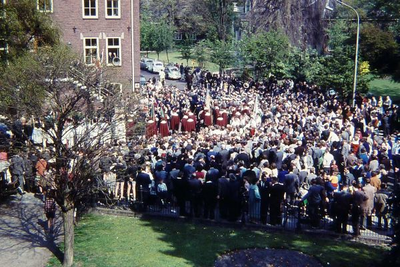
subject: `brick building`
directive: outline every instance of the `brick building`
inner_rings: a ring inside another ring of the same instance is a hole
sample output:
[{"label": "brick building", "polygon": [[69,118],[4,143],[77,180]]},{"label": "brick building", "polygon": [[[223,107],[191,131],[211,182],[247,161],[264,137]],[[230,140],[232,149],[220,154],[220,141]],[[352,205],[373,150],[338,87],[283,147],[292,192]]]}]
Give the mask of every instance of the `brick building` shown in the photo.
[{"label": "brick building", "polygon": [[76,51],[81,54],[86,64],[93,65],[91,64],[101,65],[106,71],[106,76],[111,83],[119,84],[124,92],[128,92],[139,85],[140,79],[140,35],[139,12],[139,0],[38,0],[38,9],[51,15],[55,24],[62,31],[62,41],[69,45]]}]

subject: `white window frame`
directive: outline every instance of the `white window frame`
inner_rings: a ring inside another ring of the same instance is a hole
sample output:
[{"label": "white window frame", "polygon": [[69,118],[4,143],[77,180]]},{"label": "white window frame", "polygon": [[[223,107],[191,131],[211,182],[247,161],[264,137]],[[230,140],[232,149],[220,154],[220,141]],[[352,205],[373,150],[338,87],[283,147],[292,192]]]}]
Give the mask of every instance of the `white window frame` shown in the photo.
[{"label": "white window frame", "polygon": [[[106,62],[107,66],[122,66],[122,57],[121,55],[122,51],[121,42],[121,38],[119,37],[107,37],[106,40]],[[118,57],[120,61],[119,60],[119,64],[115,64],[111,61],[110,63],[109,56],[109,51],[110,47],[112,49],[117,49],[119,50],[119,54]],[[109,40],[112,39],[118,39],[118,45],[109,45]]]},{"label": "white window frame", "polygon": [[0,39],[0,41],[4,41],[5,46],[0,46],[0,51],[5,51],[6,54],[8,51],[8,46],[7,42],[3,39]]},{"label": "white window frame", "polygon": [[8,63],[6,54],[7,55],[8,53],[8,45],[6,41],[5,40],[1,40],[4,41],[4,46],[0,46],[0,54],[3,53],[4,53],[6,60],[7,65]]},{"label": "white window frame", "polygon": [[179,41],[183,39],[183,34],[180,32],[174,32],[174,40],[178,40]]},{"label": "white window frame", "polygon": [[195,40],[193,41],[197,40],[197,34],[193,33],[190,33],[192,34],[188,34],[190,35],[188,36],[190,40]]},{"label": "white window frame", "polygon": [[[96,48],[96,55],[95,59],[97,60],[101,60],[99,58],[99,38],[97,37],[87,37],[83,38],[83,47],[84,61],[86,65],[91,66],[95,65],[97,63],[95,62],[87,63],[87,57],[86,50],[88,49],[92,49]],[[88,40],[89,39],[95,39],[96,41],[96,46],[86,46],[86,40]],[[93,58],[92,59],[93,61]]]},{"label": "white window frame", "polygon": [[98,19],[98,0],[94,0],[95,2],[95,8],[94,6],[95,11],[95,15],[85,15],[85,11],[86,9],[90,9],[90,11],[93,7],[90,6],[86,7],[85,5],[85,1],[89,1],[89,5],[91,0],[82,0],[82,17],[85,19]]},{"label": "white window frame", "polygon": [[[121,17],[121,2],[120,0],[105,0],[105,17],[108,19],[120,19]],[[114,7],[113,6],[113,2],[116,1],[118,2],[118,7],[115,9],[118,10],[118,15],[108,15],[108,8],[109,10],[108,3],[110,1],[111,1],[111,9],[113,10],[116,8]]]},{"label": "white window frame", "polygon": [[[0,3],[2,7],[5,7],[6,4],[6,0],[0,0]],[[5,10],[3,10],[2,12],[1,10],[0,17],[1,18],[5,18]]]},{"label": "white window frame", "polygon": [[[37,8],[40,12],[47,13],[53,13],[53,0],[42,0],[44,5],[46,6],[42,7],[39,5],[39,1],[41,0],[37,0]],[[47,7],[46,2],[49,2],[50,8]]]}]

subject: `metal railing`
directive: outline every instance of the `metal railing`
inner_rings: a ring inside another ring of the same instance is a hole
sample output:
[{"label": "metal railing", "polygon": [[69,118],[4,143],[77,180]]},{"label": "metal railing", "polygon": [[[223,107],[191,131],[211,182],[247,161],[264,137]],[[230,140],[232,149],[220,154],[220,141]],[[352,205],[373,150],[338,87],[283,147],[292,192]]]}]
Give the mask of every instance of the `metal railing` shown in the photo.
[{"label": "metal railing", "polygon": [[[197,199],[193,198],[180,199],[170,193],[160,198],[157,194],[140,190],[137,193],[137,199],[129,202],[122,200],[116,200],[111,197],[113,196],[99,195],[91,201],[103,206],[114,209],[120,209],[131,210],[139,215],[146,214],[146,215],[179,218],[189,218],[224,223],[230,223],[251,226],[292,231],[296,231],[315,232],[327,234],[338,234],[337,219],[325,209],[320,209],[314,217],[310,216],[309,207],[303,205],[298,201],[292,205],[283,201],[280,206],[278,213],[271,212],[271,207],[261,212],[261,207],[260,203],[249,203],[246,198],[240,202],[235,203],[236,210],[232,209],[232,203],[228,203],[228,206],[222,201],[215,199],[212,203],[208,203],[201,198]],[[354,236],[354,230],[352,226],[351,214],[347,221],[346,233],[349,237],[353,236],[358,238],[371,240],[377,243],[387,243],[392,240],[393,232],[390,218],[388,218],[388,228],[382,228],[378,227],[378,216],[372,215],[372,225],[367,229],[361,228],[360,235]]]}]

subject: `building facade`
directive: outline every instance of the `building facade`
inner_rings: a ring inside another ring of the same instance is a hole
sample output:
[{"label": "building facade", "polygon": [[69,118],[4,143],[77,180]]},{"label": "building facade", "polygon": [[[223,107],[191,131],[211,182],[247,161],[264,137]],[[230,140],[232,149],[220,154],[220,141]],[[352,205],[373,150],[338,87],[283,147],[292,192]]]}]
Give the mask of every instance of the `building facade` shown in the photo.
[{"label": "building facade", "polygon": [[55,24],[60,30],[62,34],[62,41],[72,47],[74,51],[80,54],[87,65],[95,65],[105,70],[105,75],[109,82],[117,84],[123,92],[129,92],[140,86],[140,32],[139,9],[139,0],[37,0],[39,10],[50,14]]}]

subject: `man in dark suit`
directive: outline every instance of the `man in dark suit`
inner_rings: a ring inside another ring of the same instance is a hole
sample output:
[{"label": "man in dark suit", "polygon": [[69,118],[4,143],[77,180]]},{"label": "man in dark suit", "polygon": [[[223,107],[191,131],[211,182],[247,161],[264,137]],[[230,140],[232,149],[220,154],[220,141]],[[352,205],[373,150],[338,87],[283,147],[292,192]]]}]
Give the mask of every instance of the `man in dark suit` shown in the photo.
[{"label": "man in dark suit", "polygon": [[150,185],[152,182],[149,174],[143,171],[142,167],[138,167],[138,173],[136,177],[136,195],[139,202],[143,204],[143,209],[146,210],[148,204],[150,192]]},{"label": "man in dark suit", "polygon": [[334,195],[333,208],[336,219],[336,232],[346,234],[347,232],[347,228],[348,216],[351,208],[352,198],[353,198],[352,194],[348,192],[348,185],[344,185],[341,191],[339,192],[334,193]]},{"label": "man in dark suit", "polygon": [[173,189],[173,193],[177,200],[177,203],[179,207],[179,215],[182,216],[187,216],[188,214],[186,210],[186,202],[188,195],[189,188],[188,182],[189,181],[182,176],[184,176],[182,172],[180,172],[177,178],[172,180]]},{"label": "man in dark suit", "polygon": [[194,166],[193,165],[193,159],[189,158],[187,159],[187,163],[184,165],[183,172],[184,177],[183,178],[187,180],[191,179],[191,178],[193,174],[196,170]]},{"label": "man in dark suit", "polygon": [[217,183],[219,178],[221,177],[220,172],[218,168],[217,169],[218,165],[215,161],[211,161],[213,162],[210,162],[210,169],[207,171],[206,175],[206,179],[209,180],[213,181],[213,182]]},{"label": "man in dark suit", "polygon": [[229,175],[228,192],[227,203],[228,201],[228,220],[234,222],[238,219],[241,214],[241,202],[242,198],[241,193],[241,182],[239,178],[238,179],[239,175],[235,175],[234,173],[230,173]]},{"label": "man in dark suit", "polygon": [[235,160],[236,162],[241,161],[243,162],[245,167],[248,168],[250,167],[250,157],[248,153],[247,153],[242,149],[236,157]]},{"label": "man in dark suit", "polygon": [[219,152],[221,167],[223,168],[226,167],[230,158],[230,151],[227,149],[226,149],[225,145],[223,145],[221,150]]},{"label": "man in dark suit", "polygon": [[298,175],[294,174],[293,170],[293,166],[290,166],[289,168],[289,172],[290,173],[286,174],[284,182],[286,194],[286,199],[288,204],[289,203],[292,206],[295,200],[295,195],[299,190],[299,179]]},{"label": "man in dark suit", "polygon": [[334,159],[335,160],[339,170],[340,173],[343,177],[344,171],[344,158],[341,152],[340,148],[340,144],[337,142],[333,142],[332,147],[333,149],[331,153],[333,155]]},{"label": "man in dark suit", "polygon": [[276,165],[278,170],[282,170],[283,157],[284,155],[283,151],[279,149],[278,151],[277,149],[276,156]]},{"label": "man in dark suit", "polygon": [[270,222],[272,225],[281,224],[281,204],[284,198],[285,189],[284,185],[278,182],[278,178],[276,177],[272,177],[271,185],[269,189],[270,197]]},{"label": "man in dark suit", "polygon": [[227,176],[222,176],[218,181],[218,193],[217,198],[219,201],[219,207],[220,215],[222,219],[226,219],[227,218],[228,210],[228,204],[229,186],[228,188],[229,180],[225,177]]},{"label": "man in dark suit", "polygon": [[258,184],[261,199],[260,214],[261,222],[262,224],[266,224],[267,222],[267,216],[269,204],[269,194],[270,180],[267,176],[266,173],[262,173],[261,176],[261,180]]},{"label": "man in dark suit", "polygon": [[190,206],[190,216],[194,216],[193,215],[197,218],[201,217],[200,216],[201,209],[202,203],[202,183],[199,179],[195,178],[193,178],[188,181],[189,192]]},{"label": "man in dark suit", "polygon": [[202,191],[204,203],[204,218],[213,220],[215,216],[215,210],[217,202],[217,193],[218,195],[217,182],[219,180],[210,180],[212,179],[210,175],[206,175],[205,183],[203,185]]},{"label": "man in dark suit", "polygon": [[353,195],[352,210],[351,214],[352,216],[352,223],[353,231],[356,236],[360,235],[360,218],[363,213],[362,206],[365,205],[365,204],[368,199],[367,195],[365,193],[362,189],[362,185],[360,183],[356,185],[356,190]]}]

